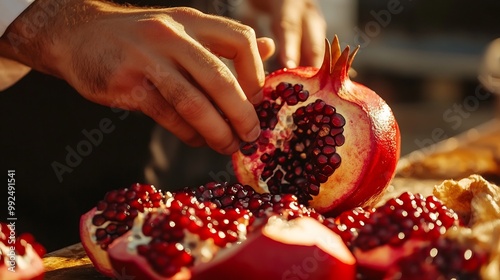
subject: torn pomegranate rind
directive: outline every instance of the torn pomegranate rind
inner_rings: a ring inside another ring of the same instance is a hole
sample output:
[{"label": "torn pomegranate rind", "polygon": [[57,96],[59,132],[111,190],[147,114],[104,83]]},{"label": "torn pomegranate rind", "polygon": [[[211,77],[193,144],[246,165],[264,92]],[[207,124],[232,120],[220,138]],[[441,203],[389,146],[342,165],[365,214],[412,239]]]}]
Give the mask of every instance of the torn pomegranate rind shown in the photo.
[{"label": "torn pomegranate rind", "polygon": [[459,233],[452,231],[448,233],[451,238],[462,239],[462,242],[473,244],[482,248],[490,253],[489,258],[482,267],[480,273],[482,279],[489,280],[500,279],[500,187],[489,182],[479,175],[472,175],[457,181],[453,180],[446,180],[434,188],[434,195],[440,199],[446,206],[455,210],[468,226]]}]

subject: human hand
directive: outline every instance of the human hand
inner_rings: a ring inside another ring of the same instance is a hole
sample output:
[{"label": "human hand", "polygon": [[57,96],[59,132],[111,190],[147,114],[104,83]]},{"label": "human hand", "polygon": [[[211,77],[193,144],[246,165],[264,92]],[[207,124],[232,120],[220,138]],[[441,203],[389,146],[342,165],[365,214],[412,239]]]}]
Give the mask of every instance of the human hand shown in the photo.
[{"label": "human hand", "polygon": [[[0,55],[14,59],[35,69],[64,79],[86,98],[100,104],[132,110],[141,110],[185,142],[194,146],[206,144],[220,153],[230,154],[238,149],[240,139],[244,141],[254,141],[260,133],[259,123],[252,103],[258,103],[262,97],[257,95],[263,84],[265,77],[262,60],[271,55],[275,48],[272,40],[264,38],[256,39],[253,30],[249,27],[225,18],[205,14],[190,8],[147,9],[120,6],[110,3],[92,0],[36,0],[9,28],[0,40]],[[55,11],[52,15],[47,13],[43,25],[34,32],[29,27],[49,7]],[[233,60],[237,76],[236,78],[218,56]],[[13,34],[23,40],[13,42]]]},{"label": "human hand", "polygon": [[324,40],[326,36],[326,22],[319,8],[316,0],[251,0],[252,5],[259,10],[266,12],[271,16],[271,29],[275,38],[278,51],[278,59],[280,64],[285,67],[293,68],[298,65],[315,66],[319,67],[323,59],[324,51]]}]

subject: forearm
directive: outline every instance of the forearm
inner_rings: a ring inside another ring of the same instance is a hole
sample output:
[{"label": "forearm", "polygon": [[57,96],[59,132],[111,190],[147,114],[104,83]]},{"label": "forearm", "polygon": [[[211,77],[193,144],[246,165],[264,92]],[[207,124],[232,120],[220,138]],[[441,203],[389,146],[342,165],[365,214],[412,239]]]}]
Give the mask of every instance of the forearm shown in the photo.
[{"label": "forearm", "polygon": [[66,63],[69,58],[66,54],[68,51],[66,46],[70,46],[72,36],[69,36],[70,32],[75,29],[75,25],[80,25],[91,20],[98,15],[100,10],[104,10],[102,1],[88,0],[37,0],[26,9],[7,29],[0,39],[0,55],[27,65],[39,71],[56,76],[61,77],[61,70],[57,67]]}]

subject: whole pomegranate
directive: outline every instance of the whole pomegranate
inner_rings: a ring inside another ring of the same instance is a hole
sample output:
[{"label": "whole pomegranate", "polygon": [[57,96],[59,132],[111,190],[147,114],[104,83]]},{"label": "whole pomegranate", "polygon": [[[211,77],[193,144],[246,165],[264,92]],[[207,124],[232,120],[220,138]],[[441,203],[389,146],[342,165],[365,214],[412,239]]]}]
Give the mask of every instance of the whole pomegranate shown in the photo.
[{"label": "whole pomegranate", "polygon": [[324,61],[321,68],[303,67],[279,70],[269,75],[263,88],[264,101],[256,107],[262,130],[261,138],[252,143],[245,143],[232,157],[235,173],[240,182],[251,186],[261,193],[290,193],[296,195],[301,203],[308,204],[321,213],[334,214],[360,206],[367,206],[374,203],[393,177],[400,150],[400,135],[399,128],[391,110],[384,100],[373,91],[366,87],[349,79],[348,73],[357,49],[351,54],[348,46],[342,51],[336,36],[331,47],[326,41]]}]

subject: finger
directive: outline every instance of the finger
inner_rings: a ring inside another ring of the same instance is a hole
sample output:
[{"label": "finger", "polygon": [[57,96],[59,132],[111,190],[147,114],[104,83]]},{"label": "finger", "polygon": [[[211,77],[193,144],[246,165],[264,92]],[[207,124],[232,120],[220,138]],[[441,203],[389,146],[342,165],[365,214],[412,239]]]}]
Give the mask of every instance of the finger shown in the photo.
[{"label": "finger", "polygon": [[[227,122],[223,118],[207,97],[194,86],[183,75],[171,68],[168,75],[163,75],[162,80],[157,77],[151,77],[153,83],[158,89],[165,101],[172,106],[180,117],[203,137],[208,145],[213,149],[224,154],[230,154],[234,152],[238,149],[239,141],[235,136]],[[161,61],[160,58],[155,61]]]},{"label": "finger", "polygon": [[298,65],[300,58],[300,52],[302,32],[302,16],[295,16],[297,11],[302,12],[303,10],[303,1],[284,1],[280,8],[280,12],[274,17],[272,24],[272,29],[277,42],[279,51],[278,54],[278,60],[284,67],[293,68]]},{"label": "finger", "polygon": [[[213,100],[228,119],[238,136],[245,141],[253,141],[257,139],[260,133],[260,129],[259,122],[254,107],[248,100],[238,83],[236,79],[226,65],[212,53],[195,41],[192,41],[183,47],[178,52],[176,58],[181,66],[186,70],[209,97]],[[200,105],[202,104],[201,100],[197,99]]]},{"label": "finger", "polygon": [[310,6],[314,4],[309,3],[307,12],[303,13],[302,28],[302,37],[300,63],[305,66],[311,66],[320,67],[323,60],[324,52],[324,40],[326,36],[326,23],[319,10],[317,10],[315,6]]},{"label": "finger", "polygon": [[183,65],[188,72],[192,73],[193,77],[217,105],[227,118],[237,134],[243,141],[253,141],[257,139],[260,133],[260,128],[258,119],[253,105],[250,103],[238,84],[228,67],[224,64],[211,53],[205,50],[202,48],[195,51],[188,56],[192,60],[185,60]]},{"label": "finger", "polygon": [[147,98],[140,103],[140,110],[151,118],[160,125],[171,132],[182,141],[191,146],[198,147],[206,144],[203,138],[194,128],[183,119],[165,99],[158,90],[156,90],[149,94]]},{"label": "finger", "polygon": [[275,46],[274,41],[270,38],[263,37],[257,39],[257,44],[260,56],[263,61],[265,61],[271,57],[274,54],[275,50]]},{"label": "finger", "polygon": [[200,21],[203,25],[194,31],[198,40],[212,52],[223,57],[233,60],[238,82],[241,88],[249,100],[253,102],[254,95],[259,92],[264,83],[265,75],[263,64],[259,52],[257,41],[254,30],[247,26],[234,21],[209,15],[205,15],[205,21]]}]

